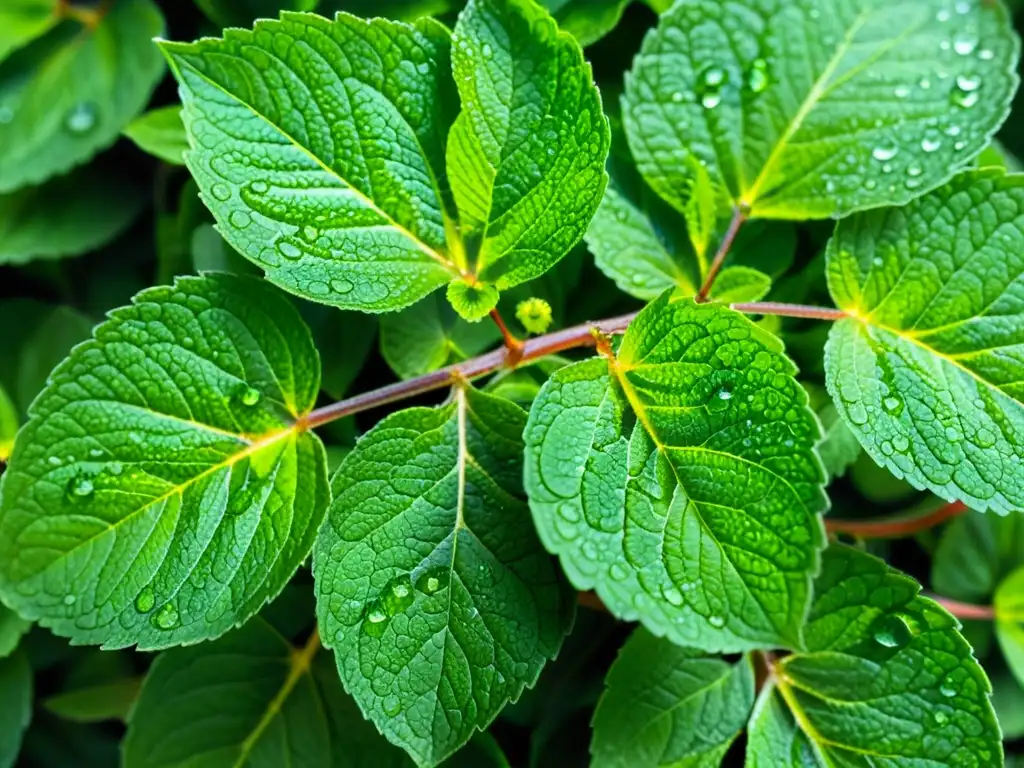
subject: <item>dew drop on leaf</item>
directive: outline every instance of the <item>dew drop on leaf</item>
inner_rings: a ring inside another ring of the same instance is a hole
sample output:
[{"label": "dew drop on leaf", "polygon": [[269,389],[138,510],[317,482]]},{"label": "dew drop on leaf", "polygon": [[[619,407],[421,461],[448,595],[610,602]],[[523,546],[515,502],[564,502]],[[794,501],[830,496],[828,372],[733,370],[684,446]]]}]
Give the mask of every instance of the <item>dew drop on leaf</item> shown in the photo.
[{"label": "dew drop on leaf", "polygon": [[175,628],[179,622],[179,613],[176,607],[172,603],[167,603],[156,612],[152,618],[151,622],[157,628],[163,630],[169,630]]},{"label": "dew drop on leaf", "polygon": [[140,613],[149,613],[155,606],[155,593],[151,587],[146,587],[140,592],[135,601],[135,609]]},{"label": "dew drop on leaf", "polygon": [[879,162],[885,162],[894,158],[898,152],[898,148],[892,145],[875,147],[872,151],[872,157]]},{"label": "dew drop on leaf", "polygon": [[80,102],[72,107],[65,116],[64,122],[64,126],[67,131],[74,135],[84,135],[91,131],[96,125],[98,121],[98,108],[93,102]]},{"label": "dew drop on leaf", "polygon": [[953,39],[953,50],[958,54],[962,56],[966,56],[974,52],[978,44],[978,38],[969,32],[962,32]]},{"label": "dew drop on leaf", "polygon": [[292,243],[287,241],[282,241],[277,244],[277,249],[281,254],[281,255],[290,260],[299,260],[302,256],[302,251]]},{"label": "dew drop on leaf", "polygon": [[750,91],[754,93],[760,93],[766,89],[769,84],[768,67],[767,63],[764,59],[758,58],[753,63],[747,81],[747,85]]},{"label": "dew drop on leaf", "polygon": [[716,66],[706,68],[701,78],[700,98],[702,106],[707,109],[713,109],[721,103],[722,97],[722,90],[729,80],[726,70]]},{"label": "dew drop on leaf", "polygon": [[229,200],[231,196],[230,188],[226,184],[216,183],[211,189],[211,193],[215,199],[223,202]]},{"label": "dew drop on leaf", "polygon": [[247,385],[243,385],[239,389],[239,399],[243,405],[251,407],[259,403],[261,396],[259,390]]},{"label": "dew drop on leaf", "polygon": [[716,628],[720,628],[724,627],[725,623],[724,617],[717,615],[711,615],[708,620],[711,625]]},{"label": "dew drop on leaf", "polygon": [[91,496],[94,491],[94,483],[88,478],[80,475],[72,478],[68,483],[67,488],[67,495],[72,501],[85,499]]},{"label": "dew drop on leaf", "polygon": [[63,599],[64,606],[72,606],[77,600],[76,596],[71,594],[67,594]]},{"label": "dew drop on leaf", "polygon": [[663,595],[668,602],[674,606],[682,606],[684,602],[684,598],[681,591],[673,587],[665,587],[663,590]]},{"label": "dew drop on leaf", "polygon": [[400,710],[400,703],[399,699],[396,695],[392,694],[383,699],[383,708],[386,714],[390,716],[396,715]]}]

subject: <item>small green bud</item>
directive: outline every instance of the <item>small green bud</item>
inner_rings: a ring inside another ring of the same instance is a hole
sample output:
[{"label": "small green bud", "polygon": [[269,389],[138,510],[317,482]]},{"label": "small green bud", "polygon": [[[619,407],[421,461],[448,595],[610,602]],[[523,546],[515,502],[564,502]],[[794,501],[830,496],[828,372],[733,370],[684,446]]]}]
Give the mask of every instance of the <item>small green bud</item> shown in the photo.
[{"label": "small green bud", "polygon": [[516,310],[517,318],[526,331],[532,334],[544,334],[552,323],[552,309],[548,302],[539,298],[530,298],[519,303]]}]

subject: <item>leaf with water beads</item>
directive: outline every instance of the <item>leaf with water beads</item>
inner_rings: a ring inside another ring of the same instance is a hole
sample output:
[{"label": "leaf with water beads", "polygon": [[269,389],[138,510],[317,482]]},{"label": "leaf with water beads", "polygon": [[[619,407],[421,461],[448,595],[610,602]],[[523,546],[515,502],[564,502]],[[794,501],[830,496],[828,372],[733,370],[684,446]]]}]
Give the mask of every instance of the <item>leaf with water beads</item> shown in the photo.
[{"label": "leaf with water beads", "polygon": [[962,174],[941,188],[903,208],[863,213],[839,224],[827,250],[828,281],[833,298],[851,317],[834,324],[826,349],[827,385],[838,409],[873,459],[918,488],[926,488],[949,501],[962,500],[974,509],[1007,512],[1024,507],[1024,314],[1024,178],[991,169]]},{"label": "leaf with water beads", "polygon": [[805,632],[805,649],[775,663],[775,674],[754,711],[747,764],[753,766],[780,765],[770,759],[780,741],[786,741],[809,758],[805,765],[894,766],[910,768],[925,763],[961,768],[1003,765],[1000,733],[989,698],[990,684],[960,632],[958,622],[936,603],[919,595],[919,585],[871,555],[835,544],[823,554],[822,571],[815,583],[815,597]]},{"label": "leaf with water beads", "polygon": [[365,435],[343,462],[332,482],[334,501],[314,553],[318,619],[325,646],[333,648],[342,681],[366,715],[390,741],[402,747],[422,765],[436,765],[460,747],[536,680],[544,663],[556,654],[572,621],[575,599],[534,533],[522,491],[522,430],[527,416],[517,405],[466,386],[457,386],[450,402],[440,408],[413,408],[390,415]]},{"label": "leaf with water beads", "polygon": [[[151,41],[163,31],[164,22],[159,9],[151,0],[112,3],[95,28],[85,28],[77,22],[67,20],[8,56],[0,65],[0,194],[39,183],[79,165],[115,141],[126,124],[143,108],[164,71],[163,61]],[[39,113],[40,104],[46,107],[45,120]],[[0,10],[0,25],[8,23]]]},{"label": "leaf with water beads", "polygon": [[778,339],[724,306],[671,300],[668,292],[642,311],[628,330],[617,355],[573,364],[555,373],[534,402],[526,431],[526,485],[535,522],[547,549],[558,555],[571,581],[580,589],[594,589],[612,613],[626,620],[638,619],[655,634],[704,651],[733,651],[776,645],[797,647],[823,537],[818,515],[828,504],[822,489],[823,470],[813,448],[820,437],[819,426]]},{"label": "leaf with water beads", "polygon": [[214,638],[247,619],[283,588],[310,550],[329,500],[324,449],[318,438],[300,429],[299,420],[314,405],[319,385],[319,361],[307,328],[290,302],[272,286],[256,279],[212,274],[145,291],[95,329],[94,338],[76,347],[32,405],[3,478],[0,499],[0,597],[19,613],[81,643],[157,648]]},{"label": "leaf with water beads", "polygon": [[742,0],[736,3],[699,0],[674,5],[646,39],[625,84],[624,121],[638,167],[654,188],[681,211],[692,173],[680,158],[693,155],[729,190],[734,202],[756,217],[794,219],[825,218],[886,204],[902,204],[941,183],[982,149],[1006,115],[1017,81],[1014,66],[1019,46],[1003,4],[978,0],[792,0]]}]

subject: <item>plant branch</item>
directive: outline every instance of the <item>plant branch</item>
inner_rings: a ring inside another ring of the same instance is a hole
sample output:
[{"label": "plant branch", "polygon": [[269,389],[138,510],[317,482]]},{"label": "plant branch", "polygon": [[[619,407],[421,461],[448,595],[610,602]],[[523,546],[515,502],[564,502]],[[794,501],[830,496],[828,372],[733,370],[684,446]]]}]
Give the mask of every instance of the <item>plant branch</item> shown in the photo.
[{"label": "plant branch", "polygon": [[596,346],[600,334],[610,335],[623,333],[636,314],[630,314],[576,326],[521,342],[521,351],[516,357],[506,346],[481,356],[405,381],[399,382],[316,409],[298,420],[297,425],[300,429],[311,429],[339,419],[449,386],[456,381],[473,379],[493,373],[503,368],[509,368],[570,349]]},{"label": "plant branch", "polygon": [[490,316],[498,328],[502,335],[503,341],[508,353],[508,363],[513,366],[522,358],[524,343],[519,339],[509,330],[497,308],[491,310]]},{"label": "plant branch", "polygon": [[747,214],[743,208],[738,206],[734,208],[733,215],[725,235],[713,260],[700,290],[694,298],[699,304],[708,301],[709,294],[741,227],[746,222]]},{"label": "plant branch", "polygon": [[954,616],[960,619],[984,621],[991,621],[995,619],[995,612],[993,607],[966,603],[934,595],[929,595],[930,598],[942,606],[950,613]]},{"label": "plant branch", "polygon": [[84,7],[70,4],[70,0],[59,0],[55,12],[59,19],[70,19],[78,22],[90,30],[96,29],[109,11],[114,0],[105,0],[94,7]]},{"label": "plant branch", "polygon": [[954,502],[943,506],[934,511],[909,517],[904,516],[870,521],[825,519],[825,529],[831,533],[845,534],[864,538],[886,539],[893,538],[904,538],[929,529],[969,511],[968,507],[961,502]]},{"label": "plant branch", "polygon": [[729,306],[734,310],[747,314],[774,315],[786,317],[815,319],[832,321],[844,319],[849,316],[845,311],[838,309],[773,302],[754,302],[750,303],[734,303]]}]

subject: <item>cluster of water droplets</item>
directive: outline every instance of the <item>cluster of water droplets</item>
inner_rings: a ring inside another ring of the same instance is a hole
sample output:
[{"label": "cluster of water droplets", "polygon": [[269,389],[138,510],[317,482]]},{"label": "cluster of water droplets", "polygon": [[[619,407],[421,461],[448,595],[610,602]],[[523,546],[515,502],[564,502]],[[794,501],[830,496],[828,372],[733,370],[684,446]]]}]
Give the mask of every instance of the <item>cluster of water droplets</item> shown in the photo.
[{"label": "cluster of water droplets", "polygon": [[423,571],[414,577],[409,574],[400,574],[389,581],[378,595],[365,603],[362,610],[363,632],[379,638],[394,617],[404,612],[415,603],[418,593],[428,597],[435,595],[450,585],[450,570],[443,565]]}]

